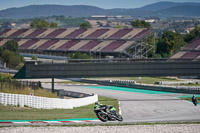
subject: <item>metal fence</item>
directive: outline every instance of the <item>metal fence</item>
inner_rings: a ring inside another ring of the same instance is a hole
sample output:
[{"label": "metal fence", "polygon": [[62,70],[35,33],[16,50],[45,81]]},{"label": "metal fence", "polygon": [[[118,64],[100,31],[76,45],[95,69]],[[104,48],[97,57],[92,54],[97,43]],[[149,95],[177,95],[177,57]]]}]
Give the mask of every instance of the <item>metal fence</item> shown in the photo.
[{"label": "metal fence", "polygon": [[25,81],[10,80],[0,80],[0,89],[5,89],[3,88],[8,89],[22,89],[29,88],[34,89],[32,90],[39,89],[41,87],[41,83],[39,82]]}]

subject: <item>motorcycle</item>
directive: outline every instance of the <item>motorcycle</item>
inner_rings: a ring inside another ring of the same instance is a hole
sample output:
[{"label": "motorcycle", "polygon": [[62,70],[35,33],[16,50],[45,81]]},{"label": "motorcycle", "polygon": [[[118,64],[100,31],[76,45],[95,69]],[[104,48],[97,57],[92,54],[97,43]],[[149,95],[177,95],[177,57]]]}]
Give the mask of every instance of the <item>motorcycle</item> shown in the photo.
[{"label": "motorcycle", "polygon": [[193,103],[196,107],[198,102],[197,101],[197,100],[192,100]]},{"label": "motorcycle", "polygon": [[115,114],[110,113],[112,112],[107,112],[106,109],[105,105],[104,107],[96,107],[94,108],[94,112],[95,112],[97,117],[103,122],[112,121],[117,121],[115,120],[122,121],[123,121],[123,119],[121,115]]}]

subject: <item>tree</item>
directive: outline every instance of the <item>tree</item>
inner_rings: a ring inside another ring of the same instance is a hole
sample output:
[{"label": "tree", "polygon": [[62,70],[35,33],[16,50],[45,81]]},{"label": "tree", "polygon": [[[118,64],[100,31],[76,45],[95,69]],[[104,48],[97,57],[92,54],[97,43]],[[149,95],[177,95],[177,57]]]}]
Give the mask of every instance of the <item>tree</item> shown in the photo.
[{"label": "tree", "polygon": [[189,33],[184,36],[184,40],[188,43],[197,37],[200,37],[200,26],[196,27],[194,28],[196,29],[194,29]]},{"label": "tree", "polygon": [[58,27],[57,23],[53,22],[54,23],[50,23],[50,28],[57,28]]},{"label": "tree", "polygon": [[92,56],[89,54],[77,52],[75,52],[72,56],[71,58],[74,59],[92,59]]},{"label": "tree", "polygon": [[3,61],[4,62],[6,63],[8,67],[16,69],[17,67],[18,69],[19,64],[23,62],[24,62],[23,56],[20,55],[18,47],[18,43],[17,42],[13,40],[11,40],[7,41],[2,47],[0,47],[1,50],[0,51],[1,51],[0,56]]},{"label": "tree", "polygon": [[36,55],[32,55],[32,60],[37,60],[37,56]]},{"label": "tree", "polygon": [[143,20],[134,20],[136,21],[132,21],[131,24],[133,28],[150,28],[151,27],[150,23],[146,22]]},{"label": "tree", "polygon": [[11,51],[15,53],[19,53],[18,43],[14,40],[8,40],[3,46],[3,50],[7,50]]},{"label": "tree", "polygon": [[80,24],[80,28],[92,28],[92,25],[88,22],[83,22]]},{"label": "tree", "polygon": [[182,46],[186,45],[186,41],[185,43],[184,39],[180,33],[176,33],[169,31],[167,32],[165,32],[159,40],[158,40],[156,53],[161,55],[163,57],[168,57],[173,53],[180,49]]},{"label": "tree", "polygon": [[53,23],[50,23],[47,21],[43,19],[39,19],[37,18],[33,20],[30,25],[31,28],[57,28],[58,27],[57,23],[51,22]]}]

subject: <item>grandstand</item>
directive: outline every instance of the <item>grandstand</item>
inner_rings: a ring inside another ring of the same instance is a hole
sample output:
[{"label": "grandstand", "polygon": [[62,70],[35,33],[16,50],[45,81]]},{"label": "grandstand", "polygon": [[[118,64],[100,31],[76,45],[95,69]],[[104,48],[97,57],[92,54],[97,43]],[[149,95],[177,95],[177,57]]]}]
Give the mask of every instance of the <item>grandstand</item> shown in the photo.
[{"label": "grandstand", "polygon": [[[0,45],[3,45],[8,40],[12,39],[18,41],[20,51],[24,53],[50,53],[54,55],[59,55],[64,53],[66,54],[70,54],[74,52],[82,52],[96,54],[100,54],[100,51],[102,56],[110,55],[115,56],[121,55],[127,57],[144,57],[144,54],[141,52],[138,53],[141,55],[136,55],[135,51],[142,47],[140,46],[146,47],[146,44],[142,44],[138,45],[138,42],[142,42],[144,38],[153,32],[153,30],[144,28],[124,29],[105,28],[97,29],[74,28],[62,29],[58,29],[50,28],[48,29],[6,29],[0,32]],[[131,53],[127,51],[133,51]],[[135,47],[139,45],[140,47]]]},{"label": "grandstand", "polygon": [[197,38],[192,41],[178,52],[174,54],[171,58],[172,59],[183,59],[196,60],[200,59],[200,37],[198,38]]}]

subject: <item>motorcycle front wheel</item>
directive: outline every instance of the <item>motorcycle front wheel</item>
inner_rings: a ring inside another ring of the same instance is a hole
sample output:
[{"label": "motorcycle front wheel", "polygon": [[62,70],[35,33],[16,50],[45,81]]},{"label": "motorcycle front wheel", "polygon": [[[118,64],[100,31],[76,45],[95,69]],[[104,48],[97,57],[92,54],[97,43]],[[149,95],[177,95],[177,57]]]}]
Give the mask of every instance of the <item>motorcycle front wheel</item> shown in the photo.
[{"label": "motorcycle front wheel", "polygon": [[123,121],[123,117],[120,115],[119,114],[117,120],[119,121]]},{"label": "motorcycle front wheel", "polygon": [[97,117],[103,122],[106,122],[108,119],[107,115],[101,112],[96,113]]}]

